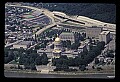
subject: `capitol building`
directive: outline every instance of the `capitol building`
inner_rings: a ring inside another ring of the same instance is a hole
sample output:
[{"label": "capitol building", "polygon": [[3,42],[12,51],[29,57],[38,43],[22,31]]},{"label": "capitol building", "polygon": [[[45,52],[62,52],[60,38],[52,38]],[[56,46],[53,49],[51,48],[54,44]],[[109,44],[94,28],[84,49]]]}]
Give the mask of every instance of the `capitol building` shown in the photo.
[{"label": "capitol building", "polygon": [[[61,40],[58,36],[58,33],[56,38],[55,38],[54,42],[48,44],[45,49],[41,49],[37,50],[38,55],[39,54],[46,53],[48,58],[59,58],[61,55],[63,50],[62,49],[62,45]],[[53,48],[50,46],[54,46],[54,48]]]},{"label": "capitol building", "polygon": [[46,47],[47,48],[37,50],[37,53],[40,54],[46,53],[48,58],[52,59],[53,58],[58,58],[62,55],[66,55],[69,59],[69,57],[76,58],[74,57],[78,56],[78,54],[84,51],[87,47],[87,45],[89,42],[86,43],[82,45],[80,45],[77,51],[73,50],[68,50],[64,48],[62,44],[62,40],[58,35],[57,33],[57,36],[53,42],[49,43]]},{"label": "capitol building", "polygon": [[52,53],[53,53],[53,58],[59,58],[61,55],[62,49],[62,45],[61,40],[58,36],[57,34],[57,37],[54,42],[54,49]]}]

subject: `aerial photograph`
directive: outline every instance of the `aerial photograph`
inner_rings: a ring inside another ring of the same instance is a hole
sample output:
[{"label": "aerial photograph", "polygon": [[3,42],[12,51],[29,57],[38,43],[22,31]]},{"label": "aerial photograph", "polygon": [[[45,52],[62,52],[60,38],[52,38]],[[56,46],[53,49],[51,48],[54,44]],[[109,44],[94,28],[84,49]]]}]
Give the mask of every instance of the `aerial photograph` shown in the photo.
[{"label": "aerial photograph", "polygon": [[27,2],[6,2],[5,5],[5,28],[4,35],[5,33],[4,46],[4,77],[7,78],[82,78],[115,79],[115,67],[116,35],[116,5],[108,3],[59,3]]}]

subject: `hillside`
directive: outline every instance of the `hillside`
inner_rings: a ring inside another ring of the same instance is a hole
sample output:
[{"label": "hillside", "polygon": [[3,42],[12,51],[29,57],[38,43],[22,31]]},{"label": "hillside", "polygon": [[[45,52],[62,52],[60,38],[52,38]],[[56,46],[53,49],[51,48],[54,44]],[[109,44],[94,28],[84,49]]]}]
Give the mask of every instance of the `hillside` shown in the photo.
[{"label": "hillside", "polygon": [[95,4],[91,3],[43,3],[43,8],[46,8],[50,10],[51,11],[60,11],[65,13],[69,15],[80,15],[88,17],[99,20],[105,22],[110,23],[114,23],[115,25],[116,21],[116,5],[114,4],[97,4],[93,3]]}]

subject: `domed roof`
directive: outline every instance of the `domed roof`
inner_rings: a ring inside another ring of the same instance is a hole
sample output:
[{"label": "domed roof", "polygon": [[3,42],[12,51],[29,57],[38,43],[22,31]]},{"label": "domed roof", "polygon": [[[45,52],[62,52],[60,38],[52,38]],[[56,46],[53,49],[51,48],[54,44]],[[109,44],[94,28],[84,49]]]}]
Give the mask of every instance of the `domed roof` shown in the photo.
[{"label": "domed roof", "polygon": [[55,40],[55,42],[60,42],[61,41],[59,37],[58,36]]},{"label": "domed roof", "polygon": [[57,35],[57,39],[56,37],[55,42],[60,42],[61,41],[59,37],[58,38],[58,33]]}]

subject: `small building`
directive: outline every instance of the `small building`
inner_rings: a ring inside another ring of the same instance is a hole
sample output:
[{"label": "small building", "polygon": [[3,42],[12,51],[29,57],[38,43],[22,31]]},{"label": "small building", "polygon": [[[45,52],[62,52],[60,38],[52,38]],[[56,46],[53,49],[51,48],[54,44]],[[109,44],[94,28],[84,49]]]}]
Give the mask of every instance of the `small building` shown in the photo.
[{"label": "small building", "polygon": [[69,58],[70,57],[74,58],[73,52],[70,50],[69,51],[65,51],[61,53],[61,55],[65,55]]},{"label": "small building", "polygon": [[42,65],[36,65],[37,72],[38,71],[40,71],[42,73],[49,73],[51,71],[55,71],[53,70],[57,67],[56,66],[52,66]]},{"label": "small building", "polygon": [[34,42],[32,41],[20,41],[22,42],[18,42],[18,43],[13,45],[13,48],[18,48],[18,49],[22,48],[26,49],[30,47],[30,46],[34,44]]},{"label": "small building", "polygon": [[61,42],[62,41],[70,40],[72,45],[75,41],[75,38],[74,33],[66,32],[62,32],[60,35]]},{"label": "small building", "polygon": [[92,38],[99,37],[99,35],[102,31],[102,27],[93,26],[91,27],[87,27],[86,30],[86,38],[89,38],[87,37]]},{"label": "small building", "polygon": [[53,49],[54,47],[54,43],[51,43],[47,45],[46,48],[49,49]]},{"label": "small building", "polygon": [[[18,69],[18,64],[4,64],[4,69]],[[20,68],[25,69],[25,66],[24,65],[20,65],[19,64]]]},{"label": "small building", "polygon": [[53,49],[40,49],[36,51],[38,52],[37,53],[41,55],[41,54],[46,53],[48,58],[52,58],[53,55],[52,54]]},{"label": "small building", "polygon": [[79,70],[79,67],[73,66],[69,66],[69,69],[75,69]]},{"label": "small building", "polygon": [[90,49],[90,40],[88,39],[84,40],[86,41],[82,41],[80,42],[84,45],[86,45],[88,52]]},{"label": "small building", "polygon": [[87,49],[86,45],[80,45],[78,48],[78,53],[80,53],[86,50],[87,50]]},{"label": "small building", "polygon": [[102,31],[99,35],[99,41],[104,41],[106,45],[110,40],[110,31]]}]

